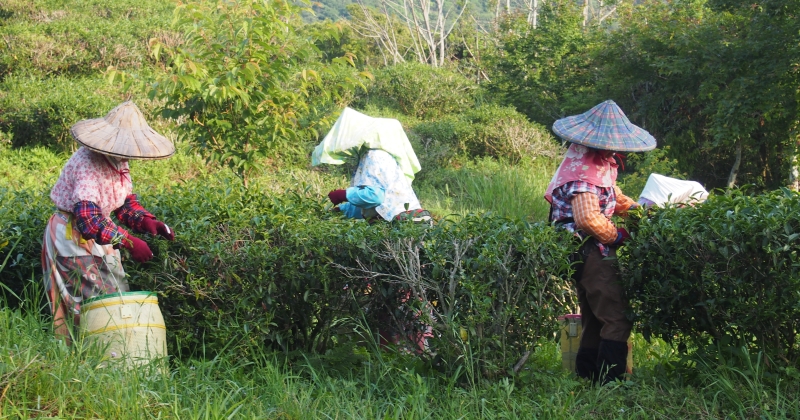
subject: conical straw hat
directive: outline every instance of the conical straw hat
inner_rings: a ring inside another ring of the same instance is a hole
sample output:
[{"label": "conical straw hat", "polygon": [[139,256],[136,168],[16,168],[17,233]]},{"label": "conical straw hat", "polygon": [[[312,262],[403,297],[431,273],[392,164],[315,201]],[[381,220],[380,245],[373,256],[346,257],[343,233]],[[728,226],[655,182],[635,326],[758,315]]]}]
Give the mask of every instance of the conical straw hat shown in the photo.
[{"label": "conical straw hat", "polygon": [[171,141],[153,130],[146,122],[144,116],[137,106],[131,101],[126,101],[112,109],[104,118],[89,119],[80,121],[71,127],[70,131],[75,140],[82,145],[96,152],[115,157],[133,159],[149,160],[166,158],[175,153],[175,147]]},{"label": "conical straw hat", "polygon": [[656,139],[645,130],[631,123],[624,113],[614,101],[608,100],[582,114],[559,119],[553,124],[553,131],[560,137],[570,142],[597,149],[624,152],[640,152],[652,150],[656,147]]}]

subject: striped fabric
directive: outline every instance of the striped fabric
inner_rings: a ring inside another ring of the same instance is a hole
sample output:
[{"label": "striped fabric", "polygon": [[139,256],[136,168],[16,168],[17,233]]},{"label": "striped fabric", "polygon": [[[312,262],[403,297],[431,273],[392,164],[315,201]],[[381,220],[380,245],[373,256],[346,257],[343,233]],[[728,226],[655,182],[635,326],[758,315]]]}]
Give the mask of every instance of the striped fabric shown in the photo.
[{"label": "striped fabric", "polygon": [[609,187],[600,187],[581,181],[571,181],[553,190],[551,209],[551,221],[557,223],[569,231],[574,232],[581,238],[592,236],[590,240],[594,242],[603,256],[608,256],[609,251],[608,244],[612,244],[617,237],[616,227],[611,221],[611,216],[615,214],[623,215],[636,203],[629,197],[625,196],[617,186]]},{"label": "striped fabric", "polygon": [[623,152],[640,152],[652,150],[656,147],[656,139],[643,129],[631,123],[624,113],[614,101],[608,100],[582,114],[559,119],[553,124],[553,131],[560,137],[570,142],[593,148],[607,150]]},{"label": "striped fabric", "polygon": [[575,223],[577,228],[590,235],[602,244],[612,244],[617,238],[617,228],[606,214],[609,209],[614,207],[608,206],[601,210],[599,196],[591,193],[581,193],[575,195],[571,202],[573,209]]}]

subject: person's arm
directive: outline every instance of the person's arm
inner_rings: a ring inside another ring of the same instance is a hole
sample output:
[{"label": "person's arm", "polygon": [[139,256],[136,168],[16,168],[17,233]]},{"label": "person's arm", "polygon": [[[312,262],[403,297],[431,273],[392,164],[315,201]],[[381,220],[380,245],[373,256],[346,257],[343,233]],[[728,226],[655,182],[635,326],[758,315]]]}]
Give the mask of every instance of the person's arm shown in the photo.
[{"label": "person's arm", "polygon": [[150,233],[145,229],[144,222],[143,224],[145,218],[155,219],[155,216],[154,216],[141,206],[135,194],[132,194],[127,196],[122,207],[121,207],[113,212],[122,223],[131,228],[135,233]]},{"label": "person's arm", "polygon": [[599,198],[596,194],[590,193],[579,193],[574,195],[571,201],[576,228],[585,232],[604,244],[611,244],[617,241],[619,235],[617,229],[613,223],[601,212],[599,204]]},{"label": "person's arm", "polygon": [[113,243],[117,244],[125,238],[129,236],[127,231],[114,224],[111,220],[103,215],[99,206],[90,201],[81,201],[76,203],[73,209],[73,214],[76,219],[76,225],[83,238],[87,240],[95,240],[96,244],[105,245]]},{"label": "person's arm", "polygon": [[339,209],[346,218],[361,219],[363,218],[363,216],[360,208],[353,205],[348,202],[344,202],[339,205]]},{"label": "person's arm", "polygon": [[621,189],[616,185],[613,186],[615,192],[616,200],[616,204],[615,208],[614,213],[624,217],[630,209],[638,207],[638,203],[631,198],[622,193]]},{"label": "person's arm", "polygon": [[174,240],[174,232],[163,223],[141,206],[135,194],[131,194],[126,197],[123,206],[114,211],[115,215],[127,226],[131,228],[137,233],[148,233],[152,235],[159,235],[168,240]]},{"label": "person's arm", "polygon": [[98,244],[103,245],[114,244],[115,248],[122,247],[128,249],[131,253],[131,257],[136,261],[142,263],[147,261],[154,256],[148,245],[142,240],[131,235],[125,230],[116,225],[108,218],[103,216],[99,206],[90,201],[81,201],[76,204],[73,209],[73,213],[76,218],[76,225],[83,238],[87,240],[93,239]]},{"label": "person's arm", "polygon": [[365,186],[358,186],[356,187],[350,187],[346,189],[346,196],[349,203],[357,207],[367,209],[376,207],[382,204],[385,198],[385,190],[379,187]]}]

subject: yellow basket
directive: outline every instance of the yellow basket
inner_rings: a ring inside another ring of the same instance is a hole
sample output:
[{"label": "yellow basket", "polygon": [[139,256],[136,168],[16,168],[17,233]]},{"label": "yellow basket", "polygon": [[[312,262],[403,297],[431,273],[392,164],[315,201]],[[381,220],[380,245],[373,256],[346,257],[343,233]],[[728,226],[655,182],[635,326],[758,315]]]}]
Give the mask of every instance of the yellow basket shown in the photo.
[{"label": "yellow basket", "polygon": [[80,327],[86,339],[103,346],[105,355],[109,358],[122,360],[128,367],[137,366],[167,356],[166,341],[166,329],[156,294],[148,291],[138,291],[136,292],[114,293],[89,299],[83,303]]}]

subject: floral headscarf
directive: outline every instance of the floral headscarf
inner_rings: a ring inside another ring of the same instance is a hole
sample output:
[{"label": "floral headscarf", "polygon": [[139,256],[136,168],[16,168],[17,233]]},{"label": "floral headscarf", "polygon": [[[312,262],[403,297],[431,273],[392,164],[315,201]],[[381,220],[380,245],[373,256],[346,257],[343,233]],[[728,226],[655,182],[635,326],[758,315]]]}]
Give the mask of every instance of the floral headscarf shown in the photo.
[{"label": "floral headscarf", "polygon": [[572,181],[584,181],[599,187],[610,187],[615,184],[617,176],[617,164],[613,157],[604,157],[601,151],[572,143],[569,148],[563,160],[550,182],[545,193],[545,199],[552,204],[552,193],[554,189]]}]

